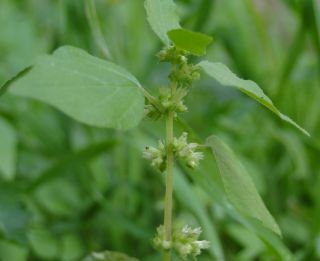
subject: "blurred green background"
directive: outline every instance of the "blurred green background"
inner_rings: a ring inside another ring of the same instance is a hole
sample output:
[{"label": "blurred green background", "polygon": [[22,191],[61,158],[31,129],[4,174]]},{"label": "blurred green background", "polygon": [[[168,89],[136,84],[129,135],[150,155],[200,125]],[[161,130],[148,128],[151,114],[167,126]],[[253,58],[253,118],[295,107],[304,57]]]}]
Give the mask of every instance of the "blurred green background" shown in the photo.
[{"label": "blurred green background", "polygon": [[[311,138],[307,138],[287,124],[279,120],[271,113],[235,90],[223,87],[204,76],[194,87],[187,100],[189,112],[181,116],[197,134],[190,137],[203,140],[213,133],[224,138],[242,161],[255,183],[268,208],[279,224],[283,233],[283,243],[275,241],[264,243],[254,232],[246,227],[246,220],[230,208],[222,189],[214,160],[208,154],[201,168],[193,172],[180,165],[176,168],[174,216],[177,222],[203,226],[203,238],[211,241],[211,247],[198,260],[282,260],[281,251],[291,251],[295,260],[320,260],[320,0],[179,0],[178,4],[183,27],[211,35],[214,39],[207,53],[208,59],[225,63],[242,78],[255,80],[279,108],[311,133]],[[46,260],[79,260],[92,251],[110,250],[124,252],[145,261],[161,260],[160,255],[151,247],[151,239],[162,220],[164,187],[162,176],[151,169],[148,162],[140,158],[144,145],[153,144],[164,135],[163,121],[144,120],[139,127],[126,133],[89,127],[78,123],[56,110],[39,102],[15,97],[7,94],[0,98],[0,261]],[[89,19],[84,0],[0,0],[0,85],[31,63],[39,54],[51,52],[61,45],[73,45],[84,49],[96,56],[112,60],[126,68],[136,76],[151,93],[167,82],[168,66],[158,63],[155,54],[163,47],[147,23],[142,0],[96,0],[97,16]],[[187,126],[177,123],[177,133]]]}]

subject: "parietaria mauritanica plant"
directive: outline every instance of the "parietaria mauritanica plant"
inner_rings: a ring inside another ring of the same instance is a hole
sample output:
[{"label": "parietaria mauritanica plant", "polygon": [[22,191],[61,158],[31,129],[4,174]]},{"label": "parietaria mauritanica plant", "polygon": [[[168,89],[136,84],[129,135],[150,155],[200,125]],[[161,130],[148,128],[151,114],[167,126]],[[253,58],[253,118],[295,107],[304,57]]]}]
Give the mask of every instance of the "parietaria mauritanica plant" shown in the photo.
[{"label": "parietaria mauritanica plant", "polygon": [[[157,229],[152,241],[155,248],[163,252],[163,261],[171,261],[172,250],[183,259],[195,258],[201,254],[202,250],[210,248],[210,243],[206,240],[200,240],[201,228],[192,228],[186,224],[181,228],[173,229],[172,207],[173,203],[173,186],[174,164],[178,159],[191,169],[197,168],[204,156],[200,149],[209,147],[215,156],[227,198],[236,211],[248,218],[246,221],[256,234],[268,243],[269,237],[261,230],[265,229],[277,236],[281,235],[279,227],[265,206],[249,176],[230,148],[216,136],[210,136],[204,145],[188,141],[188,131],[175,136],[174,131],[174,124],[179,115],[188,111],[184,98],[190,94],[192,83],[200,78],[201,69],[222,85],[234,87],[263,105],[283,120],[291,124],[307,135],[309,134],[292,120],[280,112],[257,84],[251,81],[239,78],[221,63],[202,61],[196,64],[190,63],[190,56],[204,56],[212,38],[206,35],[181,28],[177,8],[172,0],[145,0],[145,8],[150,26],[164,44],[164,48],[157,54],[159,61],[169,63],[171,67],[168,86],[160,88],[158,97],[152,96],[139,82],[134,76],[123,68],[111,62],[99,59],[78,48],[67,46],[61,47],[51,55],[44,55],[38,58],[35,63],[4,84],[0,90],[0,95],[8,92],[15,95],[39,100],[56,108],[78,121],[93,126],[126,130],[137,126],[144,116],[155,120],[165,118],[166,132],[164,139],[158,141],[158,147],[146,146],[142,156],[149,161],[152,167],[165,174],[164,221]],[[120,253],[107,251],[101,253],[93,253],[85,260],[110,260],[116,257],[125,260],[137,260]],[[111,56],[107,48],[103,48],[107,56]],[[89,7],[94,3],[88,0]]]}]

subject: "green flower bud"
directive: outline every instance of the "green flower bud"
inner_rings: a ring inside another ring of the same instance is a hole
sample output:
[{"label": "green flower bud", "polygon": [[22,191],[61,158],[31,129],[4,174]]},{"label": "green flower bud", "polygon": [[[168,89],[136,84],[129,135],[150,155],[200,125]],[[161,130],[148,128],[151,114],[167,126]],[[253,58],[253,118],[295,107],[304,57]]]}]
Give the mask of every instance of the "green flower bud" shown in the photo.
[{"label": "green flower bud", "polygon": [[185,57],[186,53],[185,51],[179,49],[174,46],[170,46],[165,48],[158,53],[157,56],[161,63],[162,62],[169,62],[173,64],[187,63],[187,58]]},{"label": "green flower bud", "polygon": [[169,77],[172,81],[174,81],[178,82],[181,87],[189,87],[191,86],[193,81],[196,80],[197,80],[201,77],[200,76],[199,70],[201,69],[197,66],[192,64],[185,63],[181,63],[176,70],[172,71]]},{"label": "green flower bud", "polygon": [[187,110],[187,108],[184,104],[183,102],[183,98],[187,95],[188,91],[182,88],[178,88],[174,94],[173,96],[170,89],[166,87],[167,88],[160,88],[159,91],[160,92],[159,97],[159,101],[160,103],[166,111],[172,110],[173,111],[179,112],[183,112]]}]

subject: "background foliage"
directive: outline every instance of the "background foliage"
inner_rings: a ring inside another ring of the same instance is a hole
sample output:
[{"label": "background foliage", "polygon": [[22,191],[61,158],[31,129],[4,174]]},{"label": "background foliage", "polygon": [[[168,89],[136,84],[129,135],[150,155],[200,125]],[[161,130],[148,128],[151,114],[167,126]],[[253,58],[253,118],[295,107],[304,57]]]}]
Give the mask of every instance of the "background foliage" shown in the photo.
[{"label": "background foliage", "polygon": [[[258,83],[279,108],[311,133],[311,138],[306,137],[243,95],[232,89],[223,87],[205,77],[197,83],[188,101],[190,112],[183,117],[196,134],[192,138],[202,140],[213,133],[222,137],[234,150],[252,177],[264,201],[280,226],[284,244],[274,238],[274,246],[267,247],[248,227],[238,214],[231,210],[223,192],[215,163],[208,156],[202,168],[193,173],[179,165],[175,177],[175,215],[179,221],[203,226],[204,238],[211,241],[211,248],[198,260],[253,260],[257,258],[268,261],[272,255],[278,261],[288,256],[277,253],[291,251],[296,260],[320,260],[320,105],[320,3],[316,0],[301,1],[249,0],[238,1],[208,0],[179,0],[178,4],[183,27],[213,35],[214,41],[208,49],[209,60],[224,62],[242,77],[252,79]],[[165,133],[161,123],[144,120],[138,128],[125,132],[88,127],[76,122],[54,109],[41,103],[5,94],[0,102],[0,260],[79,260],[90,252],[107,249],[124,252],[144,260],[160,260],[150,243],[156,227],[162,222],[163,194],[162,176],[151,169],[146,161],[141,159],[141,151],[144,145],[156,142]],[[167,81],[168,66],[158,63],[155,54],[161,48],[161,44],[147,24],[143,1],[117,0],[96,0],[97,18],[83,1],[71,0],[58,1],[40,0],[25,1],[1,0],[0,5],[0,85],[28,65],[40,54],[51,52],[61,45],[73,45],[82,48],[99,57],[109,59],[128,69],[152,92]]]}]

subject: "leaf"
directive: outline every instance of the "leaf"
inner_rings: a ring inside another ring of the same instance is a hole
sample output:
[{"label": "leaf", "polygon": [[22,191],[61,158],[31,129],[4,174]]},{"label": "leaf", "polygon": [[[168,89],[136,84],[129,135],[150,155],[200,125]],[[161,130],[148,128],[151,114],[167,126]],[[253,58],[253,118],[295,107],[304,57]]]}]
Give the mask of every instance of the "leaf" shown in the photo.
[{"label": "leaf", "polygon": [[305,134],[305,135],[310,136],[310,134],[291,119],[287,116],[281,113],[274,105],[270,98],[264,94],[263,90],[254,82],[250,80],[244,80],[240,78],[230,71],[228,67],[221,63],[215,63],[207,61],[201,61],[198,65],[203,68],[206,73],[210,76],[217,80],[220,84],[225,85],[231,86],[237,88],[242,92],[254,99],[266,107],[277,115],[283,120],[291,124],[297,128]]},{"label": "leaf", "polygon": [[205,55],[206,53],[207,46],[211,43],[212,39],[212,37],[206,35],[198,32],[195,32],[184,29],[175,29],[171,30],[167,33],[172,42],[179,48],[189,52],[192,54],[200,56]]},{"label": "leaf", "polygon": [[170,43],[167,33],[169,30],[180,28],[179,22],[179,18],[176,5],[172,0],[145,0],[145,7],[147,14],[147,18],[150,25],[152,29],[164,43],[168,46]]},{"label": "leaf", "polygon": [[46,229],[41,227],[37,227],[39,228],[35,228],[31,229],[28,235],[29,240],[32,248],[35,253],[36,253],[38,257],[46,260],[48,259],[52,260],[57,260],[60,254],[60,249],[58,240]]},{"label": "leaf", "polygon": [[65,261],[70,260],[80,260],[84,253],[84,249],[85,249],[82,242],[79,237],[75,234],[66,234],[62,237],[61,242],[62,249],[61,252],[61,260]]},{"label": "leaf", "polygon": [[64,179],[60,178],[46,183],[37,189],[34,193],[34,199],[38,202],[39,206],[52,216],[61,217],[71,217],[75,215],[75,213],[79,213],[81,209],[83,209],[87,201],[82,198],[79,186],[73,182],[68,181],[65,176]]},{"label": "leaf", "polygon": [[254,231],[265,244],[267,248],[269,253],[275,256],[275,260],[284,260],[288,261],[295,260],[292,253],[290,251],[285,245],[280,237],[273,232],[268,229],[264,226],[262,226],[260,222],[256,219],[250,219],[244,221],[246,226],[251,230]]},{"label": "leaf", "polygon": [[280,229],[272,216],[267,209],[258,193],[252,180],[229,147],[216,136],[211,136],[207,139],[206,144],[211,147],[216,159],[227,197],[239,212],[245,215],[259,220],[263,225],[279,235],[281,235]]},{"label": "leaf", "polygon": [[30,183],[28,187],[28,191],[32,191],[38,188],[44,184],[61,176],[65,173],[65,170],[71,168],[76,165],[79,165],[79,162],[88,162],[92,159],[101,155],[108,152],[109,150],[113,149],[116,143],[114,139],[110,139],[97,143],[93,143],[84,148],[80,150],[76,151],[63,155],[54,163],[42,172],[39,177],[35,179]]},{"label": "leaf", "polygon": [[17,241],[23,242],[25,238],[25,231],[29,223],[30,218],[28,210],[24,206],[22,200],[19,195],[20,191],[11,185],[5,183],[0,185],[0,235],[7,239]]},{"label": "leaf", "polygon": [[2,119],[0,119],[0,170],[0,174],[4,179],[8,181],[13,180],[15,175],[16,155],[16,147],[17,139],[15,131],[11,126],[9,123]]},{"label": "leaf", "polygon": [[283,241],[279,236],[269,229],[264,226],[260,221],[254,218],[249,217],[245,218],[241,215],[233,208],[228,208],[227,211],[230,216],[231,216],[244,226],[249,230],[253,232],[261,239],[265,246],[268,251],[267,252],[274,257],[275,260],[294,260],[293,255],[283,242]]},{"label": "leaf", "polygon": [[27,261],[28,254],[28,250],[26,246],[13,243],[9,241],[0,240],[0,260],[6,260],[23,261]]},{"label": "leaf", "polygon": [[94,126],[119,129],[124,130],[137,126],[143,115],[144,99],[142,87],[136,79],[124,69],[110,62],[104,61],[90,55],[86,52],[74,47],[66,46],[58,49],[53,54],[39,57],[32,68],[16,78],[8,82],[1,88],[9,88],[9,92],[15,95],[36,99],[51,105],[59,109],[71,117],[83,123]]},{"label": "leaf", "polygon": [[257,235],[251,231],[242,226],[232,224],[230,225],[229,225],[227,229],[228,233],[236,241],[242,246],[242,249],[237,255],[238,260],[252,260],[256,259],[261,255],[265,248],[263,243]]}]

